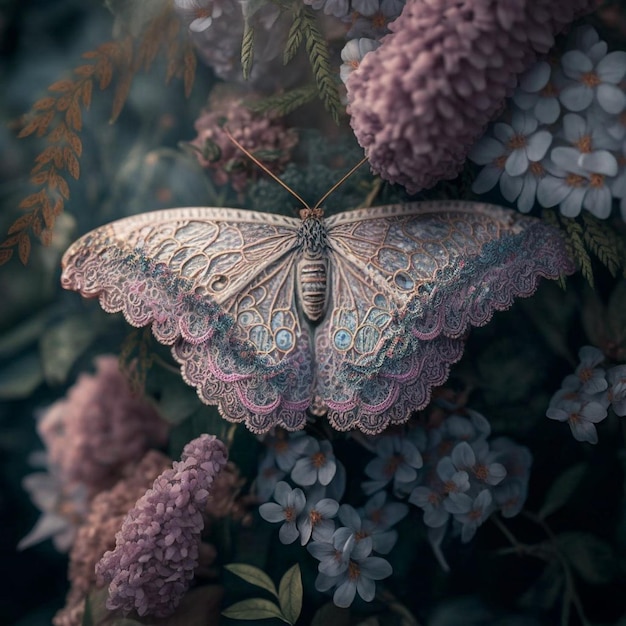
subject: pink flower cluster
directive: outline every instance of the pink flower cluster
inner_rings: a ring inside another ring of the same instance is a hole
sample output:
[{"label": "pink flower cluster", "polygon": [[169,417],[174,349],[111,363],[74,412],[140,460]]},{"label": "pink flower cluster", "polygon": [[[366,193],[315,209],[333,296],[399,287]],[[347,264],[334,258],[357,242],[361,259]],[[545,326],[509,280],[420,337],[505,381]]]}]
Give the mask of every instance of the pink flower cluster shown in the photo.
[{"label": "pink flower cluster", "polygon": [[66,396],[49,407],[38,423],[38,431],[47,448],[48,466],[54,470],[64,485],[79,484],[85,486],[89,499],[101,490],[111,488],[122,475],[125,465],[129,463],[135,464],[149,448],[162,446],[167,440],[168,425],[146,399],[134,393],[125,377],[119,370],[118,359],[113,356],[103,356],[96,359],[96,375],[82,374]]},{"label": "pink flower cluster", "polygon": [[236,191],[243,191],[248,183],[262,174],[257,166],[235,146],[223,130],[224,125],[236,140],[274,173],[280,173],[290,161],[292,150],[299,141],[295,129],[287,128],[281,121],[266,115],[255,114],[243,104],[241,97],[231,97],[226,98],[219,104],[201,114],[194,125],[199,136],[190,143],[197,149],[197,154],[200,164],[211,172],[213,178],[219,186],[230,182]]},{"label": "pink flower cluster", "polygon": [[215,437],[204,434],[188,443],[184,448],[180,462],[175,462],[172,469],[162,473],[126,517],[116,537],[116,549],[106,552],[96,567],[96,575],[101,583],[109,583],[109,598],[106,606],[111,610],[120,609],[126,614],[135,609],[140,616],[148,614],[158,617],[168,616],[175,610],[190,584],[199,561],[200,534],[204,527],[203,513],[215,478],[227,463],[227,448]]},{"label": "pink flower cluster", "polygon": [[597,3],[593,0],[421,0],[408,2],[399,18],[389,26],[391,33],[383,38],[381,47],[367,54],[347,82],[351,124],[360,145],[365,149],[373,170],[390,182],[403,184],[411,194],[458,175],[471,147],[484,131],[487,123],[499,112],[517,84],[517,76],[554,45],[554,37],[576,18],[594,9]]}]

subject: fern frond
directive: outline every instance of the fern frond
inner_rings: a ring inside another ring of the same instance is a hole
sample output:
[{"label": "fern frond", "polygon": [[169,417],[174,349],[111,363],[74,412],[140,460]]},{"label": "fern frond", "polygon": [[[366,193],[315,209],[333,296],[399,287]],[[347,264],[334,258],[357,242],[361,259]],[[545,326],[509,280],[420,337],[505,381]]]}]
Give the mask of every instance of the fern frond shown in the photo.
[{"label": "fern frond", "polygon": [[108,89],[116,75],[110,122],[114,122],[120,114],[129,93],[135,74],[141,69],[149,69],[161,48],[165,47],[168,66],[166,81],[175,76],[182,76],[186,95],[190,93],[195,74],[196,60],[189,40],[180,46],[181,24],[170,5],[148,24],[135,42],[131,36],[101,44],[97,48],[82,55],[87,62],[75,68],[70,77],[52,83],[48,88],[49,94],[35,102],[30,113],[22,120],[18,138],[33,136],[44,138],[47,145],[36,158],[29,178],[32,185],[41,189],[23,198],[18,207],[27,212],[18,218],[9,229],[7,238],[0,243],[0,266],[12,258],[15,247],[22,263],[27,264],[31,248],[31,235],[35,236],[45,245],[49,245],[56,218],[64,211],[64,204],[71,194],[66,175],[74,179],[80,178],[80,158],[82,154],[82,144],[79,134],[82,130],[83,110],[90,107],[94,84],[101,90]]},{"label": "fern frond", "polygon": [[252,24],[252,21],[246,18],[244,24],[244,29],[241,52],[241,59],[242,71],[244,80],[248,80],[249,78],[252,66],[254,53],[254,28]]},{"label": "fern frond", "polygon": [[297,13],[302,21],[302,33],[305,41],[305,45],[320,97],[326,108],[335,122],[339,124],[339,117],[342,107],[335,78],[331,70],[329,59],[330,55],[327,43],[323,37],[318,27],[315,13],[309,6],[302,4]]},{"label": "fern frond", "polygon": [[592,251],[607,268],[614,278],[622,265],[622,259],[620,253],[620,241],[614,230],[604,221],[599,220],[588,213],[583,213],[584,231],[583,239],[588,249]]},{"label": "fern frond", "polygon": [[317,88],[315,84],[311,84],[296,88],[287,92],[268,97],[258,101],[249,102],[245,105],[252,111],[256,113],[265,113],[275,115],[281,117],[290,113],[315,98],[317,94]]},{"label": "fern frond", "polygon": [[283,55],[283,62],[286,65],[294,58],[303,40],[303,22],[301,14],[304,6],[301,4],[294,14],[294,18],[289,31]]},{"label": "fern frond", "polygon": [[567,236],[566,242],[568,251],[580,266],[583,275],[591,287],[594,288],[594,280],[592,268],[592,262],[584,243],[584,230],[581,224],[573,218],[565,218],[561,217],[559,221],[564,225]]}]

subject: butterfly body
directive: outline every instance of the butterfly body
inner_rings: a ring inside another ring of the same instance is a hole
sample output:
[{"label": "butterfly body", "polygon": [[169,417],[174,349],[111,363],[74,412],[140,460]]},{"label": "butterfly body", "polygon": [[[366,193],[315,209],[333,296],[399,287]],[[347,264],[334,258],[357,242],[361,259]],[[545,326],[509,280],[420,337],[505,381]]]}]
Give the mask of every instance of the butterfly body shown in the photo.
[{"label": "butterfly body", "polygon": [[495,311],[508,308],[515,297],[532,295],[540,277],[555,278],[575,270],[559,232],[543,222],[492,206],[465,202],[437,202],[373,207],[325,217],[320,209],[304,209],[299,219],[236,209],[189,207],[136,215],[96,229],[73,244],[63,257],[62,285],[99,300],[106,312],[121,311],[133,326],[151,325],[156,339],[170,346],[186,382],[195,386],[202,401],[216,405],[227,420],[244,423],[256,433],[278,426],[293,430],[304,427],[309,409],[327,413],[330,423],[339,430],[358,428],[367,433],[379,432],[391,423],[401,423],[429,401],[431,388],[445,382],[451,365],[460,358],[468,327],[485,325]]}]

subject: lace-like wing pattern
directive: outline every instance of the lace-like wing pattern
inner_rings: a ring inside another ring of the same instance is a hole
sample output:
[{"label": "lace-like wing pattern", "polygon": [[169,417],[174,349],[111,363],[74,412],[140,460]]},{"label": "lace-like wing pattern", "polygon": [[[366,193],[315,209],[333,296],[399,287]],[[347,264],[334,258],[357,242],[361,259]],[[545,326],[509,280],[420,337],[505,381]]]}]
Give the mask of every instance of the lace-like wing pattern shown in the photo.
[{"label": "lace-like wing pattern", "polygon": [[[277,425],[293,431],[304,426],[308,409],[317,414],[327,413],[331,424],[338,430],[357,428],[367,433],[378,433],[391,423],[401,423],[429,401],[431,389],[447,380],[450,366],[462,356],[465,335],[470,327],[485,325],[496,310],[508,309],[514,298],[532,295],[540,278],[555,278],[575,271],[559,231],[538,220],[483,204],[460,202],[440,202],[385,206],[342,213],[312,225],[292,218],[235,209],[183,208],[144,214],[115,222],[87,234],[70,247],[63,260],[62,286],[98,299],[107,312],[121,312],[133,326],[151,325],[157,341],[170,346],[186,383],[195,386],[202,401],[216,405],[227,420],[245,423],[252,432],[262,433]],[[311,324],[302,311],[298,263],[309,250],[317,251],[321,241],[329,270],[325,278],[317,273],[313,281],[326,281],[326,312],[319,324]]]},{"label": "lace-like wing pattern", "polygon": [[331,424],[340,431],[357,427],[372,434],[382,431],[388,424],[406,421],[411,412],[428,404],[431,389],[447,380],[450,366],[462,356],[465,335],[470,327],[486,325],[495,311],[509,308],[514,298],[533,294],[541,277],[555,278],[575,271],[559,232],[543,222],[489,205],[463,202],[437,202],[387,206],[344,213],[326,219],[332,266],[329,312],[315,334],[315,349],[318,366],[315,391],[317,405],[326,405]]},{"label": "lace-like wing pattern", "polygon": [[217,404],[222,415],[230,421],[243,422],[254,432],[264,432],[276,424],[293,431],[304,426],[311,395],[313,361],[308,327],[299,321],[295,299],[295,250],[300,220],[236,209],[183,208],[143,214],[121,220],[92,231],[72,245],[64,256],[62,282],[65,288],[77,290],[85,297],[98,297],[103,310],[113,313],[121,311],[130,324],[138,327],[150,324],[157,341],[172,346],[173,355],[180,365],[185,382],[197,388],[201,400],[208,404]]}]

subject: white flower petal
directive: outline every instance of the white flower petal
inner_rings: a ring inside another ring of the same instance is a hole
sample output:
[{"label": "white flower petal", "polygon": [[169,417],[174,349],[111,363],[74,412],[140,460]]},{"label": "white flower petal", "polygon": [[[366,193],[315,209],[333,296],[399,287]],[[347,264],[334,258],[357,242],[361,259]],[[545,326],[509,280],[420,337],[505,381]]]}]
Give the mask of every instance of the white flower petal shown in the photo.
[{"label": "white flower petal", "polygon": [[519,85],[523,91],[534,93],[539,91],[545,87],[549,80],[551,72],[551,68],[548,62],[544,61],[539,61],[520,77]]},{"label": "white flower petal", "polygon": [[626,94],[617,86],[610,84],[602,84],[597,87],[596,96],[599,104],[607,113],[619,115],[626,107]]},{"label": "white flower petal", "polygon": [[517,208],[523,213],[527,213],[531,211],[535,203],[538,180],[533,174],[527,174],[524,178],[522,190],[517,200]]},{"label": "white flower petal", "polygon": [[569,424],[572,434],[576,440],[583,442],[588,442],[595,445],[598,441],[597,431],[593,423],[582,420],[570,420]]},{"label": "white flower petal", "polygon": [[588,172],[598,173],[607,176],[614,176],[617,174],[619,167],[616,159],[609,151],[603,150],[598,150],[588,153],[584,153],[579,156],[578,161],[578,165],[583,168]]},{"label": "white flower petal", "polygon": [[508,202],[514,202],[518,197],[521,192],[523,185],[523,177],[519,176],[514,177],[505,172],[504,172],[500,180],[500,189],[503,195]]},{"label": "white flower petal", "polygon": [[478,141],[472,148],[468,154],[468,158],[479,165],[485,165],[493,162],[497,158],[504,154],[505,150],[505,146],[499,141],[490,137],[485,136]]},{"label": "white flower petal", "polygon": [[525,172],[528,168],[529,163],[527,154],[525,149],[517,149],[512,151],[505,161],[505,173],[507,173],[511,176],[519,176]]},{"label": "white flower petal", "polygon": [[584,53],[579,50],[572,50],[565,53],[561,58],[561,65],[564,72],[568,77],[576,79],[582,74],[592,71],[593,65],[590,59]]},{"label": "white flower petal", "polygon": [[540,180],[537,189],[537,198],[541,206],[548,208],[560,204],[563,200],[570,192],[570,188],[568,187],[563,179],[548,175]]},{"label": "white flower petal", "polygon": [[493,129],[494,136],[504,144],[506,144],[516,133],[516,132],[511,125],[500,122],[494,124]]},{"label": "white flower petal", "polygon": [[586,188],[574,188],[566,198],[560,203],[559,207],[560,213],[566,217],[575,217],[579,215],[582,207],[582,203],[587,190]]},{"label": "white flower petal", "polygon": [[563,88],[559,94],[560,101],[568,110],[575,111],[582,111],[588,108],[592,103],[594,96],[594,90],[586,85],[579,83],[574,83]]},{"label": "white flower petal", "polygon": [[587,121],[581,116],[574,113],[569,113],[563,116],[562,124],[563,126],[563,133],[567,141],[573,144],[579,141],[587,132]]},{"label": "white flower petal", "polygon": [[534,161],[540,161],[545,155],[552,142],[552,134],[546,130],[541,130],[529,136],[526,150],[529,160]]},{"label": "white flower petal", "polygon": [[579,163],[580,152],[576,148],[559,146],[553,149],[550,154],[550,158],[553,162],[558,167],[567,172],[581,174],[584,172]]},{"label": "white flower petal", "polygon": [[543,124],[552,124],[558,119],[561,109],[558,98],[554,97],[540,97],[534,107],[534,113],[538,120]]},{"label": "white flower petal", "polygon": [[622,51],[615,51],[606,55],[596,66],[596,72],[599,78],[604,82],[615,84],[619,83],[623,79],[626,74],[626,52]]},{"label": "white flower petal", "polygon": [[486,165],[479,173],[472,186],[472,191],[477,194],[482,194],[492,189],[498,182],[503,172],[503,169],[492,165]]},{"label": "white flower petal", "polygon": [[585,196],[583,204],[584,208],[600,219],[606,219],[610,216],[612,207],[612,197],[608,188],[606,186],[601,188],[590,188]]}]

